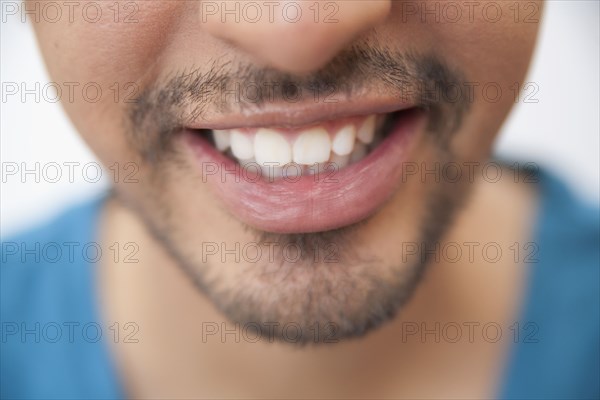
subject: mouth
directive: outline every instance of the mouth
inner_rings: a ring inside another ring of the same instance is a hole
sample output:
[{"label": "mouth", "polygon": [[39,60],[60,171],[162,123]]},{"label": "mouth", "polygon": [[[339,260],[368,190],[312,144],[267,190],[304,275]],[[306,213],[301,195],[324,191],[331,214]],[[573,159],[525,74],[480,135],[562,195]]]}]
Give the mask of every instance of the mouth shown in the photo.
[{"label": "mouth", "polygon": [[276,124],[266,127],[241,127],[210,129],[183,129],[187,148],[191,150],[199,168],[202,180],[210,185],[227,210],[243,223],[263,231],[277,233],[305,233],[331,230],[354,224],[374,214],[396,191],[401,171],[401,164],[406,160],[412,140],[425,118],[425,111],[416,107],[384,113],[373,113],[319,121],[303,126]]},{"label": "mouth", "polygon": [[277,127],[267,128],[248,128],[225,130],[213,130],[209,132],[210,143],[218,150],[248,171],[253,169],[260,172],[261,177],[270,182],[281,179],[292,180],[299,176],[313,175],[330,171],[338,171],[363,159],[378,145],[389,132],[390,125],[399,117],[395,114],[371,115],[324,122],[315,126],[298,129]]}]

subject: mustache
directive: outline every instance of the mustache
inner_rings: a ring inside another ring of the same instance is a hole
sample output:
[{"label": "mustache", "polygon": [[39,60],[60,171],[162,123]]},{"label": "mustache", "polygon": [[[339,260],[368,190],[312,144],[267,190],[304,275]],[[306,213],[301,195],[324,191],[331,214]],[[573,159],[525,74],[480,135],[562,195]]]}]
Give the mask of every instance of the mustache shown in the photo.
[{"label": "mustache", "polygon": [[418,53],[414,51],[398,51],[372,43],[362,42],[354,45],[341,53],[322,69],[303,76],[290,74],[271,68],[265,68],[249,63],[238,63],[221,58],[210,60],[205,67],[193,67],[179,71],[144,88],[129,107],[126,120],[126,130],[130,142],[145,161],[153,163],[159,161],[172,151],[172,139],[188,121],[204,119],[208,113],[223,113],[246,112],[251,109],[259,110],[268,104],[300,103],[331,98],[350,98],[367,93],[376,93],[385,95],[426,110],[429,114],[427,131],[433,134],[441,146],[446,147],[452,133],[459,128],[471,102],[464,96],[450,96],[444,95],[467,81],[463,72],[457,68],[453,68],[435,55]]}]

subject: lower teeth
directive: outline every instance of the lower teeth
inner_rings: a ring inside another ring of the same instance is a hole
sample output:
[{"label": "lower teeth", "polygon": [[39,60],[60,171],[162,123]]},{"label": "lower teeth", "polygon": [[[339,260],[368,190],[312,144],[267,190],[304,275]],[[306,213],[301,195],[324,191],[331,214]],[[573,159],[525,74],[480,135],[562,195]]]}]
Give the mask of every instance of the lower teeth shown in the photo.
[{"label": "lower teeth", "polygon": [[283,165],[279,165],[275,163],[269,163],[269,165],[260,165],[254,158],[243,160],[237,159],[229,148],[224,153],[225,155],[238,163],[248,173],[254,175],[260,174],[262,177],[270,181],[281,179],[292,180],[297,180],[299,176],[318,175],[330,175],[350,165],[357,163],[368,155],[380,140],[374,141],[373,145],[365,145],[361,143],[356,143],[352,153],[345,156],[340,156],[333,153],[327,162],[308,165],[298,164],[293,162]]}]

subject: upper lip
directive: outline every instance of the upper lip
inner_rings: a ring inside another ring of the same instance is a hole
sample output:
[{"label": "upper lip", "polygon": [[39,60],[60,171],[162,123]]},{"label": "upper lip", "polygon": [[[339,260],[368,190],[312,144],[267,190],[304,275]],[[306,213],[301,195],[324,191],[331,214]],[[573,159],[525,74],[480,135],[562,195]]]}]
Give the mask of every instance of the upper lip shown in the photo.
[{"label": "upper lip", "polygon": [[233,113],[220,113],[212,117],[203,117],[188,121],[183,124],[185,128],[198,130],[207,129],[226,129],[272,127],[282,127],[289,128],[305,126],[325,121],[364,115],[390,113],[415,107],[415,104],[400,101],[396,98],[379,96],[375,98],[346,99],[335,102],[306,102],[302,104],[286,103],[273,103],[258,107],[253,107]]}]

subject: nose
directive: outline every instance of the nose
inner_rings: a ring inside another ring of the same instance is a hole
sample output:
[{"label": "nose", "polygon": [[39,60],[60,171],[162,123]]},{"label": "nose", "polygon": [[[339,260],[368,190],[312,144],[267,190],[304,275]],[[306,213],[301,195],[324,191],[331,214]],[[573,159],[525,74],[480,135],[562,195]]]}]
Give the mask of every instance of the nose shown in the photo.
[{"label": "nose", "polygon": [[326,64],[338,53],[358,36],[386,18],[390,12],[392,0],[292,1],[253,1],[238,0],[218,2],[201,2],[201,17],[204,30],[214,36],[233,44],[263,64],[291,73],[302,74],[317,70]]}]

